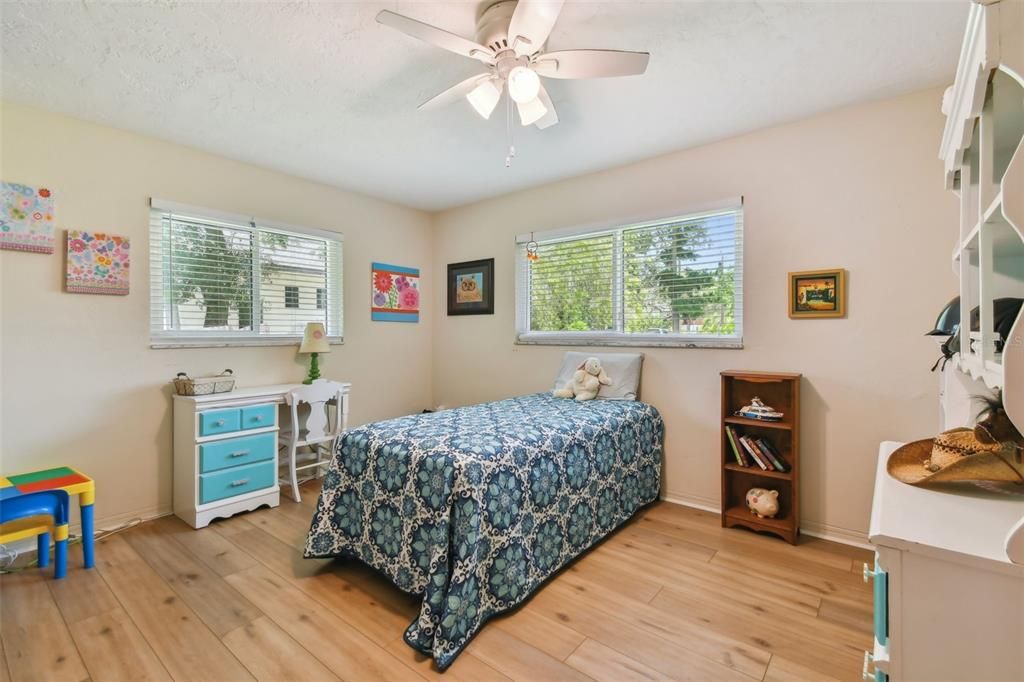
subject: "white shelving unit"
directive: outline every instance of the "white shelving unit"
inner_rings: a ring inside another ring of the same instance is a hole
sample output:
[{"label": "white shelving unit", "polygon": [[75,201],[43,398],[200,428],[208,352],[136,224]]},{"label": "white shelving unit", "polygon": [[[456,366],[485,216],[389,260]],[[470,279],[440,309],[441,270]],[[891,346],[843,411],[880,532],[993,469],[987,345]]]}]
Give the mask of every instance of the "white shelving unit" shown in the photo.
[{"label": "white shelving unit", "polygon": [[[1014,0],[999,2],[978,2],[971,8],[955,82],[944,94],[943,110],[947,118],[939,155],[945,163],[946,186],[959,194],[961,201],[960,235],[953,252],[953,267],[960,279],[961,311],[961,351],[955,366],[974,379],[982,380],[990,389],[1002,389],[1007,409],[1017,425],[1024,425],[1024,325],[1019,318],[1001,352],[997,351],[993,301],[1006,297],[1024,298],[1024,3]],[[971,327],[972,310],[978,309],[978,322]]]},{"label": "white shelving unit", "polygon": [[[865,652],[863,678],[883,682],[931,682],[935,680],[1023,680],[1024,671],[1024,565],[1018,563],[1024,497],[974,490],[942,490],[908,486],[888,475],[886,462],[899,443],[887,442],[880,445],[869,536],[877,551],[874,566],[864,566],[865,579],[874,582],[874,650]],[[952,255],[953,270],[959,275],[961,303],[960,350],[953,371],[944,372],[941,395],[944,428],[972,425],[968,407],[969,396],[1001,389],[1005,409],[1018,428],[1024,429],[1024,318],[1020,314],[998,352],[994,327],[994,300],[1007,297],[1024,298],[1024,0],[988,1],[971,6],[955,82],[945,93],[942,107],[947,119],[940,150],[947,184],[961,199],[960,230]],[[978,321],[971,323],[976,308]]]}]

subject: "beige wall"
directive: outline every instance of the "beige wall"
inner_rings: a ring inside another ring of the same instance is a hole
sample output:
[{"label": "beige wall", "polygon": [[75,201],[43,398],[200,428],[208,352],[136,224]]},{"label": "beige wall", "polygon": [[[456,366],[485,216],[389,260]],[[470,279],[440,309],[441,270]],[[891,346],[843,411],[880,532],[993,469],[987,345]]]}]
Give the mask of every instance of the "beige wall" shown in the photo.
[{"label": "beige wall", "polygon": [[[665,495],[674,499],[715,507],[718,501],[718,371],[728,368],[803,371],[804,526],[856,538],[866,530],[876,446],[881,439],[908,439],[930,434],[937,426],[936,380],[927,371],[938,350],[922,333],[957,288],[948,257],[956,231],[957,202],[943,187],[936,150],[942,123],[936,90],[842,110],[710,145],[428,216],[423,213],[152,139],[10,104],[0,108],[0,178],[56,189],[59,227],[110,231],[134,238],[132,293],[126,298],[62,293],[63,257],[0,251],[0,470],[7,472],[63,463],[77,464],[99,480],[98,513],[101,524],[170,510],[169,379],[179,370],[202,374],[231,366],[245,386],[299,380],[305,370],[293,347],[151,350],[148,344],[148,196],[345,233],[345,344],[324,359],[325,375],[354,382],[353,421],[358,423],[416,411],[429,403],[464,404],[548,389],[565,348],[515,346],[514,337],[513,236],[521,232],[679,213],[692,206],[735,196],[745,196],[745,350],[646,349],[642,397],[660,408],[666,420]],[[425,271],[422,321],[418,325],[369,322],[369,268],[372,259],[420,267]],[[791,321],[786,317],[786,271],[840,266],[849,270],[849,316],[844,320]],[[446,263],[495,256],[498,293],[495,316],[446,317],[443,281]]]},{"label": "beige wall", "polygon": [[[435,287],[434,392],[436,402],[456,405],[549,389],[565,348],[514,345],[514,235],[529,231],[678,214],[686,208],[741,195],[745,197],[744,350],[647,349],[641,396],[661,410],[666,422],[664,494],[673,499],[717,507],[719,495],[718,451],[719,371],[728,368],[803,372],[803,524],[808,530],[862,538],[867,529],[877,445],[882,439],[912,439],[930,435],[938,425],[937,380],[928,370],[937,355],[936,343],[922,335],[958,286],[950,265],[950,250],[957,233],[957,201],[945,190],[937,150],[942,127],[939,89],[859,106],[623,167],[493,199],[443,213],[436,217],[435,272],[442,278],[447,262],[496,257],[496,315],[445,317],[443,287]],[[787,316],[787,271],[843,267],[849,271],[848,317],[840,320],[790,320]]]},{"label": "beige wall", "polygon": [[148,200],[150,196],[292,224],[340,231],[345,234],[345,342],[322,360],[324,376],[353,381],[352,420],[357,423],[418,411],[431,403],[431,359],[432,277],[423,278],[424,300],[420,324],[376,323],[369,320],[369,263],[374,260],[430,269],[432,256],[431,216],[374,199],[206,154],[195,150],[45,112],[4,103],[0,112],[0,178],[9,181],[45,185],[56,191],[58,227],[114,232],[133,238],[131,295],[122,297],[63,293],[63,233],[53,256],[0,251],[0,317],[3,323],[0,350],[0,471],[10,472],[65,463],[77,465],[98,480],[97,516],[100,524],[171,510],[171,445],[169,381],[178,370],[201,374],[232,367],[243,386],[300,380],[305,370],[296,346],[253,348],[157,350],[149,349]]}]

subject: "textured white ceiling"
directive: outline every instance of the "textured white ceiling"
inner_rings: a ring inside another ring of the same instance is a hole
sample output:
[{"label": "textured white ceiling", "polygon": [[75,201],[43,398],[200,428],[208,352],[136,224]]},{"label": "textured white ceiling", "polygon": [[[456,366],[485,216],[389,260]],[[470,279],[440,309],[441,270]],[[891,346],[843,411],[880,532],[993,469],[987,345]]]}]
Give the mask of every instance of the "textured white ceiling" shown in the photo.
[{"label": "textured white ceiling", "polygon": [[545,131],[515,126],[517,157],[512,168],[504,168],[506,125],[502,114],[484,122],[464,101],[428,114],[415,109],[421,101],[477,71],[476,62],[431,47],[374,23],[377,11],[389,8],[472,38],[478,2],[165,2],[124,4],[2,1],[2,98],[170,140],[415,207],[439,209],[708,142],[851,103],[951,82],[969,2],[965,1],[817,2],[567,2],[548,44],[550,49],[608,48],[650,51],[648,74],[637,78],[546,82],[562,122]]}]

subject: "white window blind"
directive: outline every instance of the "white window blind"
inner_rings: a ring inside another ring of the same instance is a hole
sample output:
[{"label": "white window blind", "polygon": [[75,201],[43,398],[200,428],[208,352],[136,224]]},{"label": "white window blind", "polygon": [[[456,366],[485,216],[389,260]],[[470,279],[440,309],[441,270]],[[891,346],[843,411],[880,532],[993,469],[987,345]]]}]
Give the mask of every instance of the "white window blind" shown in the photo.
[{"label": "white window blind", "polygon": [[291,341],[300,338],[307,322],[321,322],[334,342],[342,340],[342,239],[341,234],[258,223],[241,217],[154,201],[150,221],[151,279],[151,340],[154,346],[195,345],[237,345]]},{"label": "white window blind", "polygon": [[[602,229],[571,230],[517,236],[517,340],[522,343],[548,343],[566,345],[648,345],[742,347],[743,210],[739,198],[716,208],[654,221]],[[527,259],[527,244],[532,238],[536,240],[538,260]]]}]

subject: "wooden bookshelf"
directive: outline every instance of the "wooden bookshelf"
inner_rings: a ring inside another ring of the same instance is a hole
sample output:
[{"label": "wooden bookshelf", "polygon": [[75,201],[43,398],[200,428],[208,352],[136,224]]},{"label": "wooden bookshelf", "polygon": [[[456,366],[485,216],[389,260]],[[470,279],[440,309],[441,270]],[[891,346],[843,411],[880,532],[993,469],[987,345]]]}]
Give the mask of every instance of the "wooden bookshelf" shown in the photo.
[{"label": "wooden bookshelf", "polygon": [[[773,533],[795,545],[799,536],[799,488],[800,450],[799,446],[800,374],[728,370],[721,372],[722,418],[720,428],[721,450],[721,527],[741,526],[751,530]],[[725,429],[727,425],[739,434],[762,439],[776,450],[787,471],[763,470],[755,463],[750,466],[742,466],[737,462]],[[775,518],[758,518],[747,509],[745,501],[746,492],[755,486],[779,491],[779,512]],[[768,422],[734,416],[736,411],[749,404],[756,395],[766,404],[785,415],[782,421]]]}]

